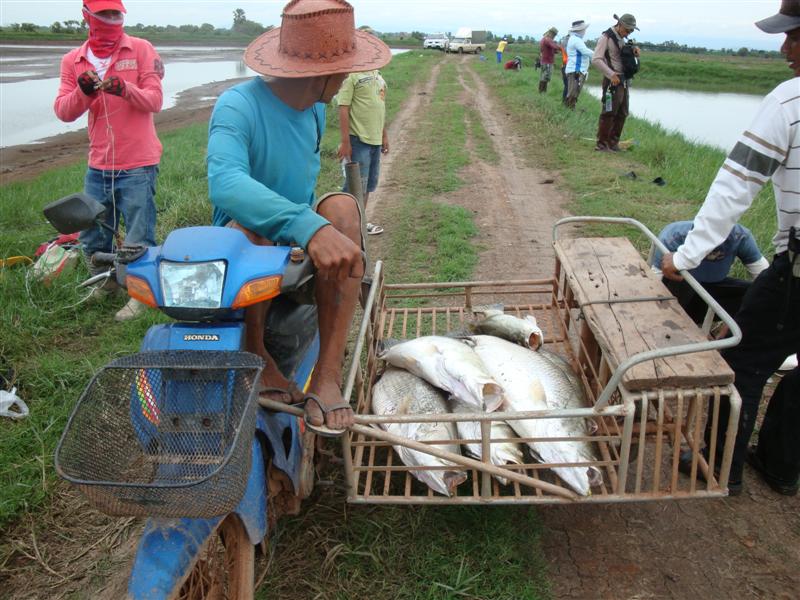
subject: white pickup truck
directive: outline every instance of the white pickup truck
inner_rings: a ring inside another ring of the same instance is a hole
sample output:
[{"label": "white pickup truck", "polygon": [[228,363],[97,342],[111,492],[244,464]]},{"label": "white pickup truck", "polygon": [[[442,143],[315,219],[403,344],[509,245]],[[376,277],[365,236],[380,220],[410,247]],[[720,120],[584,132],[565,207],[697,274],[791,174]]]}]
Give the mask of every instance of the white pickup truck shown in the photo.
[{"label": "white pickup truck", "polygon": [[438,49],[445,50],[449,41],[447,35],[443,33],[435,33],[429,35],[424,39],[423,44],[423,48]]},{"label": "white pickup truck", "polygon": [[486,46],[486,31],[481,31],[462,28],[458,30],[456,34],[449,42],[446,48],[447,52],[463,54],[473,52],[477,54],[482,52]]}]

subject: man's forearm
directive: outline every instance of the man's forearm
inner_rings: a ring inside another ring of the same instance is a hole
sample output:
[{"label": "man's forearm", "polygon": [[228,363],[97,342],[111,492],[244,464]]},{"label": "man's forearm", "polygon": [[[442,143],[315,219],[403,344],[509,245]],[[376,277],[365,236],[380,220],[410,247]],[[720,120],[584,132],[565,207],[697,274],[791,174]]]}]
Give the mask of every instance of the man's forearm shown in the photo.
[{"label": "man's forearm", "polygon": [[343,105],[339,107],[340,135],[341,141],[344,142],[349,141],[349,120],[350,122],[349,115],[350,105]]}]

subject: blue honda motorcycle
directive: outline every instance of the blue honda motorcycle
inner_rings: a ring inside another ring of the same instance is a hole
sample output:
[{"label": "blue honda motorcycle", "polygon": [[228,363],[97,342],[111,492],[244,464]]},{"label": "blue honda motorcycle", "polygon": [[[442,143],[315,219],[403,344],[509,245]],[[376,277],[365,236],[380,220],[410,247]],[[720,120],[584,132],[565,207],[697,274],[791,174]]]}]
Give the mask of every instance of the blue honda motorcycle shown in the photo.
[{"label": "blue honda motorcycle", "polygon": [[[149,328],[139,353],[113,361],[96,374],[77,403],[55,453],[57,473],[79,488],[94,506],[111,515],[148,517],[128,582],[128,597],[137,600],[223,598],[242,600],[253,598],[254,548],[261,543],[279,514],[296,513],[312,489],[314,436],[297,416],[264,410],[256,401],[263,360],[245,351],[245,307],[274,298],[265,330],[265,345],[284,375],[305,390],[318,356],[319,344],[315,306],[306,300],[312,296],[313,266],[300,248],[254,246],[239,230],[217,227],[191,227],[172,231],[160,247],[121,247],[115,254],[95,254],[94,259],[110,265],[109,273],[131,296],[177,320]],[[49,221],[63,234],[102,224],[103,206],[80,193],[49,204],[44,211]],[[96,284],[103,274],[85,282]]]}]

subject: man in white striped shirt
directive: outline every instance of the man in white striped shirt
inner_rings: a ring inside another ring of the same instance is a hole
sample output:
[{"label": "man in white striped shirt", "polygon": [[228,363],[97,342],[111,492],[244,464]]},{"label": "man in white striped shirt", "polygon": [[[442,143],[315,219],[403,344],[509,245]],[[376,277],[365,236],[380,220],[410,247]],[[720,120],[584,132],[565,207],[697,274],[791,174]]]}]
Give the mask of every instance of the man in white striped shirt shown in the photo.
[{"label": "man in white striped shirt", "polygon": [[[744,334],[739,345],[722,353],[735,373],[735,385],[742,398],[742,407],[730,476],[729,490],[732,496],[741,491],[743,466],[747,461],[772,489],[784,495],[797,495],[800,470],[800,367],[785,375],[773,394],[761,429],[757,448],[747,448],[754,428],[764,385],[787,356],[800,351],[800,258],[790,233],[793,227],[800,239],[800,0],[783,0],[779,13],[755,24],[766,33],[786,33],[781,49],[795,74],[794,78],[779,85],[764,99],[752,124],[742,135],[719,171],[684,243],[674,254],[665,254],[661,264],[664,277],[678,281],[682,279],[679,272],[696,267],[710,251],[722,242],[765,184],[772,179],[777,206],[778,230],[773,239],[776,254],[772,263],[751,285],[735,317]],[[727,403],[723,403],[719,423],[727,421]],[[691,463],[691,455],[682,457],[683,466]],[[719,448],[723,441],[723,431],[717,441]],[[707,427],[706,444],[711,444]]]}]

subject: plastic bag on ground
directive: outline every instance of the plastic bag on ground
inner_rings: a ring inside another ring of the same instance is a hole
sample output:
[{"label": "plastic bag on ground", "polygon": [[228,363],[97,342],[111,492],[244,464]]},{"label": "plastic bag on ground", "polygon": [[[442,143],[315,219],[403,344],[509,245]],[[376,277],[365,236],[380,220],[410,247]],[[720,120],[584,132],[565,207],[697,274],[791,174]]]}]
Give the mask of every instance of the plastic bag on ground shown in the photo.
[{"label": "plastic bag on ground", "polygon": [[0,389],[0,417],[8,417],[14,419],[20,419],[28,416],[29,410],[25,402],[16,395],[16,386],[9,392]]}]

